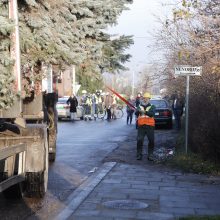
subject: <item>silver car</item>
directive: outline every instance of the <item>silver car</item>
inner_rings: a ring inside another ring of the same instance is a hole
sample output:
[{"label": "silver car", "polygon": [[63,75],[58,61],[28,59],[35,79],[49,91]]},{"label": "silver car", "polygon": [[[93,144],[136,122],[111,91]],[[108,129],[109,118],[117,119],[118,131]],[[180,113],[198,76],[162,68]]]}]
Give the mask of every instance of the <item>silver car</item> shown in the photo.
[{"label": "silver car", "polygon": [[[70,105],[67,104],[67,101],[69,97],[64,96],[64,97],[58,99],[57,105],[56,106],[58,117],[59,120],[64,119],[70,119]],[[83,120],[84,116],[84,108],[81,106],[77,106],[77,110],[76,115],[77,118]]]}]

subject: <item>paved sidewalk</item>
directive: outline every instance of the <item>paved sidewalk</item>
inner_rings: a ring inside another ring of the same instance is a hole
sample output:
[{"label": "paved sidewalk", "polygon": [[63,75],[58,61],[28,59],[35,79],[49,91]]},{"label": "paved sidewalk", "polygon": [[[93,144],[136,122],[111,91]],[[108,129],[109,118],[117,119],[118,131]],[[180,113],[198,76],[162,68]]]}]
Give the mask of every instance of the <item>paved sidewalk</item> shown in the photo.
[{"label": "paved sidewalk", "polygon": [[[131,219],[136,220],[140,219],[151,220],[170,220],[177,219],[182,216],[197,215],[197,216],[210,215],[220,215],[220,177],[215,177],[203,175],[187,174],[164,167],[164,166],[148,162],[146,158],[141,161],[136,161],[134,156],[135,150],[135,135],[132,135],[126,143],[120,145],[118,149],[106,158],[102,167],[101,167],[70,197],[65,209],[60,212],[55,219],[84,220],[127,220]],[[165,143],[172,144],[171,137],[167,134],[158,143]]]}]

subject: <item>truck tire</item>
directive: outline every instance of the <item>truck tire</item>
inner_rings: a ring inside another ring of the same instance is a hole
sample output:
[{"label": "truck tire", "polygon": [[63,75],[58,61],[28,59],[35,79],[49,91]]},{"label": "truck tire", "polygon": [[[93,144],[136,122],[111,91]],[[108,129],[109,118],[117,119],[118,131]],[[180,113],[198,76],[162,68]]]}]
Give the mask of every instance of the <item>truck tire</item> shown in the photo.
[{"label": "truck tire", "polygon": [[2,192],[5,198],[8,199],[21,199],[22,197],[22,193],[21,184],[18,184],[14,185],[10,187]]},{"label": "truck tire", "polygon": [[49,174],[45,171],[44,172],[34,173],[27,173],[26,175],[25,192],[25,196],[31,198],[43,198],[47,190],[47,187],[48,177],[45,176]]},{"label": "truck tire", "polygon": [[45,158],[43,158],[45,162],[45,167],[44,171],[38,172],[30,172],[26,173],[26,180],[24,186],[24,194],[26,197],[35,198],[43,198],[47,190],[48,180],[48,161],[49,163],[48,157],[49,153],[48,152],[48,144],[47,137],[45,141],[44,140],[45,150],[46,148],[45,154]]},{"label": "truck tire", "polygon": [[56,158],[56,135],[50,135],[50,132],[49,134],[49,160],[50,162],[54,162]]},{"label": "truck tire", "polygon": [[56,158],[56,152],[54,153],[49,153],[49,160],[50,162],[54,162]]},{"label": "truck tire", "polygon": [[49,160],[50,162],[54,162],[56,157],[56,147],[57,131],[57,119],[60,119],[55,115],[57,115],[52,108],[49,108],[48,110],[49,124],[48,128],[49,128],[48,134],[49,146]]}]

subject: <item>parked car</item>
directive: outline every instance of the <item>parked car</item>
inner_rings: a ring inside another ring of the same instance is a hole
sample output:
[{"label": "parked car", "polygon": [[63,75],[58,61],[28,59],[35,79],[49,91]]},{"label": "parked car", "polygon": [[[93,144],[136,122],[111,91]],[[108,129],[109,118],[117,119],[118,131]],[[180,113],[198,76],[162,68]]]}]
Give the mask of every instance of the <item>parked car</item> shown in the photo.
[{"label": "parked car", "polygon": [[164,125],[168,128],[171,129],[172,127],[172,112],[171,108],[169,104],[166,100],[162,99],[151,99],[150,102],[152,104],[156,107],[155,112],[155,120],[156,126],[159,125]]},{"label": "parked car", "polygon": [[[59,120],[66,118],[66,119],[70,119],[70,105],[67,104],[67,101],[69,97],[64,96],[64,97],[59,98],[56,106],[57,109],[58,119]],[[76,117],[82,120],[83,120],[84,116],[84,108],[81,106],[77,106],[77,108]]]}]

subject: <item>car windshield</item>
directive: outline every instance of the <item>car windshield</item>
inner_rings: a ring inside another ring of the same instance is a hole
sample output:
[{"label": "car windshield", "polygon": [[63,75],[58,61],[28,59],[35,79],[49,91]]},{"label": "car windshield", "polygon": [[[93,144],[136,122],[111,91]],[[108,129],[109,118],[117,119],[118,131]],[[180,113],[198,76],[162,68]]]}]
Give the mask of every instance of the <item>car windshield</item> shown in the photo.
[{"label": "car windshield", "polygon": [[66,104],[66,103],[68,99],[66,98],[59,98],[58,101],[59,104]]},{"label": "car windshield", "polygon": [[150,100],[150,103],[156,107],[157,108],[167,108],[168,107],[166,101],[164,100]]}]

